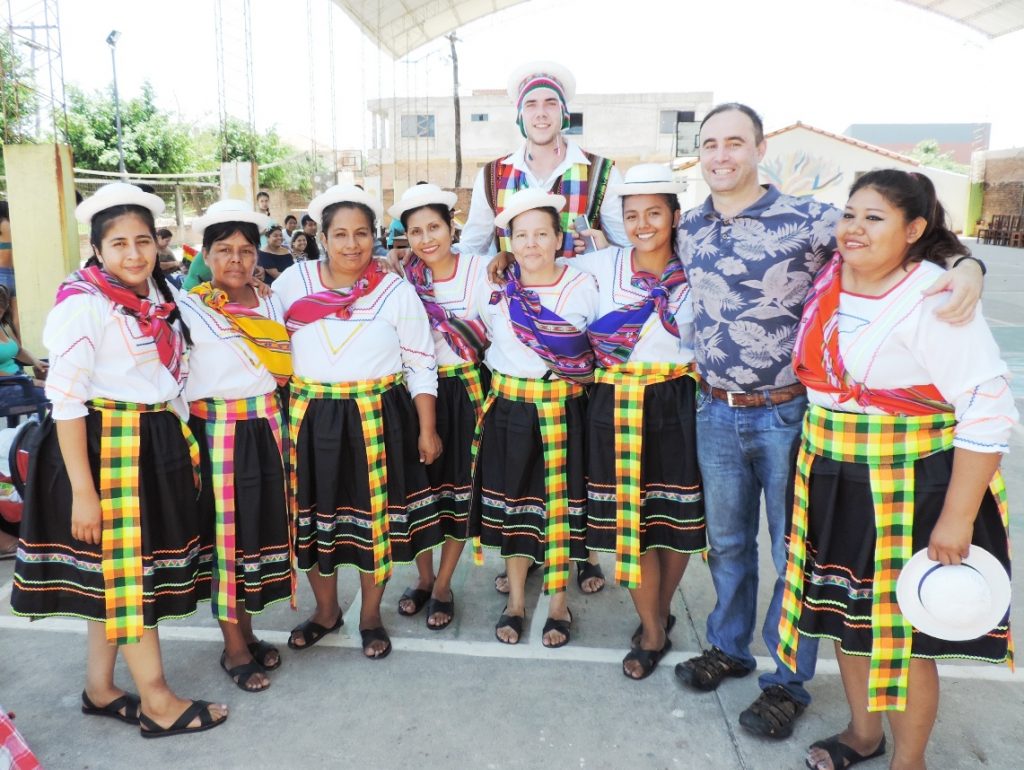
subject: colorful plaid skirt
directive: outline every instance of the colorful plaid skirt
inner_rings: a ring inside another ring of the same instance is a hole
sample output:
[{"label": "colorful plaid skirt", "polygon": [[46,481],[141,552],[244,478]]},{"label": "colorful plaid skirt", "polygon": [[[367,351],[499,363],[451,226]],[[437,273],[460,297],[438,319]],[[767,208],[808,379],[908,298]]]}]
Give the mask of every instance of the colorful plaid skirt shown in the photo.
[{"label": "colorful plaid skirt", "polygon": [[472,495],[472,466],[471,451],[479,414],[489,383],[489,372],[483,367],[467,364],[463,367],[440,367],[436,408],[436,424],[443,448],[441,456],[425,469],[437,504],[443,538],[464,541],[468,538],[468,523],[470,503]]},{"label": "colorful plaid skirt", "polygon": [[[643,391],[642,448],[636,482],[640,487],[639,550],[641,554],[654,547],[684,553],[696,553],[706,549],[704,506],[696,449],[696,381],[688,375],[647,386]],[[588,480],[587,545],[589,549],[614,553],[617,549],[617,521],[620,509],[617,497],[615,403],[615,385],[597,382],[590,389],[587,432]]]},{"label": "colorful plaid skirt", "polygon": [[[545,481],[544,446],[537,407],[528,401],[500,397],[495,397],[483,418],[474,478],[474,493],[470,516],[470,537],[479,537],[483,546],[499,549],[502,557],[522,556],[541,564],[546,561],[547,493]],[[565,468],[568,532],[568,559],[575,561],[586,560],[586,394],[581,394],[564,401],[565,421],[561,431],[566,459]],[[549,385],[548,381],[505,378],[513,382]]]},{"label": "colorful plaid skirt", "polygon": [[[407,388],[399,380],[380,395],[385,474],[371,474],[367,464],[367,448],[360,412],[355,398],[310,397],[295,440],[295,549],[298,568],[306,572],[316,567],[321,575],[333,575],[338,567],[349,566],[370,574],[383,569],[390,575],[390,563],[412,563],[418,554],[444,542],[440,519],[425,465],[419,462],[418,444],[419,420]],[[371,489],[386,474],[386,523],[375,545]],[[299,399],[294,384],[290,405],[294,416]],[[381,559],[375,559],[375,553],[382,550]]]},{"label": "colorful plaid skirt", "polygon": [[[254,419],[238,419],[226,424],[234,444],[233,454],[220,460],[225,472],[231,473],[234,496],[233,540],[235,547],[235,599],[249,614],[258,614],[271,605],[290,598],[291,582],[289,516],[286,495],[284,465],[275,435],[267,419],[259,417]],[[203,543],[208,547],[216,542],[215,523],[217,518],[216,493],[207,431],[213,419],[197,416],[195,403],[189,424],[199,444],[202,481],[199,504],[203,525]]]},{"label": "colorful plaid skirt", "polygon": [[[814,458],[809,481],[809,509],[803,609],[799,622],[800,634],[836,640],[845,653],[868,656],[873,649],[872,606],[876,535],[868,465],[838,461],[819,456]],[[912,553],[926,547],[933,528],[941,512],[951,475],[954,450],[945,450],[914,462],[914,514],[912,534]],[[950,641],[937,639],[915,630],[912,634],[911,657],[940,659],[959,658],[999,663],[1007,659],[1008,627],[1005,621],[987,635],[971,641]],[[992,494],[986,491],[975,526],[972,542],[991,552],[1009,572],[1010,566],[1008,537]]]},{"label": "colorful plaid skirt", "polygon": [[[199,602],[210,600],[212,546],[201,547],[201,523],[189,446],[182,434],[182,421],[171,411],[157,411],[141,414],[139,478],[143,606],[143,622],[146,628],[155,627],[160,621],[194,614]],[[59,448],[55,427],[50,429],[32,458],[11,600],[14,614],[36,617],[71,616],[105,623],[107,615],[101,547],[71,539],[72,490]],[[88,454],[97,490],[100,483],[101,414],[91,410],[86,419]]]}]

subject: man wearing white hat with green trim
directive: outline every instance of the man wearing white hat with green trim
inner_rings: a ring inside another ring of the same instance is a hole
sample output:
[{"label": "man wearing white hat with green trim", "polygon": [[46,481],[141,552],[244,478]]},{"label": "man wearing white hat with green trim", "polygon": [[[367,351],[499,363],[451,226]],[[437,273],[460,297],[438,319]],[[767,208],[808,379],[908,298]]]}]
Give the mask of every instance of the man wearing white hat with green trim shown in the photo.
[{"label": "man wearing white hat with green trim", "polygon": [[585,151],[561,133],[569,126],[568,103],[575,95],[575,78],[565,67],[553,62],[533,62],[518,67],[509,77],[507,91],[517,110],[517,122],[525,142],[510,155],[490,161],[478,174],[474,184],[469,214],[461,236],[460,249],[463,253],[486,254],[509,250],[506,231],[495,226],[495,216],[502,211],[506,199],[519,189],[534,188],[565,196],[568,202],[562,213],[565,242],[562,256],[569,256],[584,251],[583,239],[574,234],[572,227],[578,216],[587,216],[593,230],[602,230],[610,243],[624,246],[627,242],[622,223],[621,204],[618,196],[607,191],[610,185],[622,183],[621,177],[612,160]]}]

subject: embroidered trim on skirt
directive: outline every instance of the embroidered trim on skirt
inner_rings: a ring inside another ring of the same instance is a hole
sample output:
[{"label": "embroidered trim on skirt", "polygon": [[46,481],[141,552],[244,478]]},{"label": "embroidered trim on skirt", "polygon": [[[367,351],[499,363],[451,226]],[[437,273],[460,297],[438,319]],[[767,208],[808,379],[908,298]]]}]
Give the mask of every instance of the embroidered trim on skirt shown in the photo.
[{"label": "embroidered trim on skirt", "polygon": [[[655,547],[683,553],[697,553],[707,549],[703,496],[696,452],[696,381],[689,375],[646,386],[644,393],[641,474],[640,554]],[[588,479],[587,547],[598,551],[616,553],[617,516],[614,409],[614,385],[595,382],[590,391],[588,409]]]},{"label": "embroidered trim on skirt", "polygon": [[[291,598],[291,573],[289,539],[289,520],[283,463],[273,431],[265,417],[233,421],[234,455],[231,459],[234,470],[235,514],[234,528],[236,597],[248,613],[257,614],[273,604]],[[200,445],[202,482],[199,503],[203,527],[203,544],[212,546],[215,541],[214,527],[216,512],[210,453],[205,436],[207,420],[192,414],[189,424]]]},{"label": "embroidered trim on skirt", "polygon": [[[799,623],[800,634],[837,640],[845,653],[870,656],[872,645],[872,582],[874,575],[875,528],[868,466],[820,457],[814,457],[809,484],[809,514],[803,611]],[[917,460],[914,464],[915,483],[913,537],[913,553],[926,547],[932,530],[941,512],[952,471],[953,449]],[[995,629],[976,640],[957,642],[937,639],[915,630],[912,635],[911,657],[940,659],[957,658],[999,663],[1007,660],[1008,618]],[[991,491],[986,491],[975,526],[972,542],[991,552],[1009,572],[1010,566],[1008,537]]]},{"label": "embroidered trim on skirt", "polygon": [[[182,423],[176,414],[167,410],[141,414],[139,485],[144,627],[153,629],[160,621],[193,615],[199,602],[210,601],[212,545],[201,546],[201,523],[189,446],[182,434]],[[31,461],[11,603],[15,614],[33,617],[66,616],[106,622],[106,609],[101,545],[86,544],[71,537],[72,492],[58,443],[56,428],[52,424]],[[99,490],[101,414],[91,409],[86,419],[88,454],[95,484]]]},{"label": "embroidered trim on skirt", "polygon": [[[485,367],[467,364],[468,371],[455,372],[456,367],[440,367],[436,408],[436,426],[443,448],[441,456],[425,469],[437,503],[443,539],[468,540],[468,521],[472,490],[472,464],[471,451],[478,418],[478,411],[482,408],[484,395],[489,387],[489,374]],[[479,403],[475,403],[466,382],[467,378],[479,389]]]},{"label": "embroidered trim on skirt", "polygon": [[[350,566],[368,574],[375,571],[370,484],[362,422],[355,398],[318,398],[311,398],[298,431],[295,449],[297,514],[295,550],[298,568],[306,572],[316,567],[321,575],[332,575],[339,566]],[[419,460],[418,439],[418,418],[407,388],[399,381],[381,394],[384,451],[386,461],[387,531],[385,535],[390,563],[410,563],[421,553],[444,542],[439,515],[425,467]]]},{"label": "embroidered trim on skirt", "polygon": [[[546,497],[544,456],[537,407],[532,403],[496,397],[483,418],[470,518],[469,532],[471,537],[480,537],[481,546],[500,549],[501,557],[522,556],[543,564],[546,553]],[[565,400],[566,472],[568,507],[568,548],[570,561],[586,561],[586,398],[584,394]]]}]

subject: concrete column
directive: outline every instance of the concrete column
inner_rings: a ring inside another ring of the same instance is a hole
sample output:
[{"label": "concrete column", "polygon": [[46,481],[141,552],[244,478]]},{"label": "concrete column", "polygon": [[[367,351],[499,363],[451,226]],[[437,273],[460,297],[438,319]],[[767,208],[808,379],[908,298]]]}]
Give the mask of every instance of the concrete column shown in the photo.
[{"label": "concrete column", "polygon": [[42,346],[42,331],[46,316],[53,305],[57,287],[69,273],[80,266],[78,228],[74,215],[75,200],[71,151],[68,146],[56,144],[23,144],[3,146],[11,220],[12,239],[17,288],[18,305],[23,345],[40,358],[49,354]]}]

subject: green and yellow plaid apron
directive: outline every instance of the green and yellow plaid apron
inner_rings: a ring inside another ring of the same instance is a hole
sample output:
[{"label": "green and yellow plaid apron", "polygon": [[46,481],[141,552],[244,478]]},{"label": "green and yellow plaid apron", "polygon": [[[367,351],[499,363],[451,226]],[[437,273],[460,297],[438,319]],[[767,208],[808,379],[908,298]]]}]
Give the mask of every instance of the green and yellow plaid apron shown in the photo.
[{"label": "green and yellow plaid apron", "polygon": [[[144,596],[140,486],[141,414],[172,410],[167,401],[152,405],[93,398],[86,404],[101,415],[100,456],[100,498],[102,517],[101,551],[106,611],[106,638],[109,643],[119,645],[139,642],[144,632]],[[194,484],[199,485],[199,447],[186,423],[181,421],[182,434],[188,446],[193,466]]]},{"label": "green and yellow plaid apron", "polygon": [[458,377],[462,382],[473,406],[478,423],[481,418],[485,399],[481,377],[478,365],[470,362],[459,364],[445,365],[438,367],[438,378]]},{"label": "green and yellow plaid apron", "polygon": [[[780,625],[779,656],[795,672],[799,635],[799,622],[803,606],[808,518],[808,487],[813,460],[817,455],[840,462],[864,464],[869,468],[876,538],[872,598],[872,646],[869,679],[869,711],[905,711],[913,629],[901,613],[896,599],[896,583],[901,570],[913,554],[914,461],[952,447],[955,417],[948,413],[907,417],[836,412],[812,405],[805,418],[795,481],[793,517]],[[1005,487],[1001,473],[997,471],[990,484],[1005,527],[1008,523]]]},{"label": "green and yellow plaid apron", "polygon": [[[211,466],[212,488],[216,509],[215,532],[215,566],[213,574],[213,611],[218,620],[237,623],[236,537],[235,460],[235,423],[262,418],[267,420],[281,455],[283,468],[284,447],[281,420],[281,408],[275,391],[264,395],[243,399],[226,400],[210,398],[192,402],[190,406],[191,414],[206,421],[205,431]],[[292,570],[292,597],[295,601],[295,574]]]},{"label": "green and yellow plaid apron", "polygon": [[319,383],[296,376],[292,379],[289,421],[289,438],[290,481],[292,490],[292,520],[293,536],[298,516],[297,485],[297,442],[300,428],[311,400],[320,399],[352,400],[358,409],[366,451],[366,462],[369,485],[369,500],[374,582],[380,586],[391,576],[392,568],[389,534],[387,480],[387,460],[385,451],[382,396],[385,392],[404,382],[404,374],[397,373],[379,379],[340,383]]},{"label": "green and yellow plaid apron", "polygon": [[[581,384],[559,379],[545,380],[514,377],[495,372],[473,442],[472,459],[474,478],[483,428],[483,417],[497,398],[533,404],[537,410],[543,453],[545,488],[545,560],[544,593],[551,594],[567,589],[569,575],[569,538],[567,457],[568,439],[565,400],[582,396],[586,392]],[[479,562],[480,544],[478,536],[474,541],[474,558]]]},{"label": "green and yellow plaid apron", "polygon": [[692,364],[680,364],[652,362],[626,363],[606,368],[596,368],[594,382],[612,385],[614,389],[614,409],[613,413],[617,514],[617,520],[615,580],[624,587],[634,589],[641,586],[640,553],[641,469],[645,389],[649,386],[685,376],[698,377]]}]

